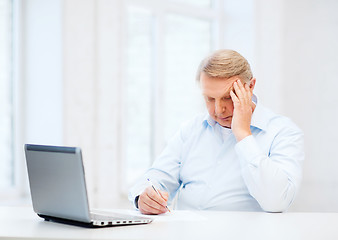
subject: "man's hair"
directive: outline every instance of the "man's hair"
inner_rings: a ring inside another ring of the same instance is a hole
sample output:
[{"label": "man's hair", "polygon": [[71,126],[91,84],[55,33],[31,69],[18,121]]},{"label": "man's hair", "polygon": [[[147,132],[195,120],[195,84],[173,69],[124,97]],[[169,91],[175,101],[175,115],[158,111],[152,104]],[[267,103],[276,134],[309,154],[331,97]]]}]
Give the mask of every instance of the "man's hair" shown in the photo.
[{"label": "man's hair", "polygon": [[202,61],[199,66],[197,73],[196,79],[199,83],[202,71],[210,77],[219,78],[229,78],[235,76],[239,76],[242,81],[246,82],[250,81],[253,76],[250,66],[247,60],[241,55],[237,52],[233,50],[225,49],[221,49],[223,50],[218,50],[214,52],[210,55],[204,59]]}]

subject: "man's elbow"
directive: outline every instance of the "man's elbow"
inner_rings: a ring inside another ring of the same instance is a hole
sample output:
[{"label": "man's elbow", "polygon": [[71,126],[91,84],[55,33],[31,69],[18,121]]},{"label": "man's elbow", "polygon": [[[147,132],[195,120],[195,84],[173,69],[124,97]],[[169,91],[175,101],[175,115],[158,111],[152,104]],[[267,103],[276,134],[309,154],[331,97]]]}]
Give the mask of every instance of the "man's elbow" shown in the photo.
[{"label": "man's elbow", "polygon": [[277,194],[272,194],[258,201],[261,207],[265,212],[278,213],[285,212],[291,205],[295,196],[294,191],[289,191],[291,192],[286,193],[281,196],[280,196]]},{"label": "man's elbow", "polygon": [[286,184],[276,185],[271,186],[264,189],[266,191],[261,191],[260,194],[256,195],[256,199],[261,207],[265,212],[278,213],[287,211],[293,202],[297,191],[296,190],[296,186],[291,181],[287,181],[287,183]]},{"label": "man's elbow", "polygon": [[282,201],[266,201],[260,204],[260,205],[262,209],[266,212],[273,213],[279,213],[284,212],[290,207],[291,203],[290,201],[290,203]]}]

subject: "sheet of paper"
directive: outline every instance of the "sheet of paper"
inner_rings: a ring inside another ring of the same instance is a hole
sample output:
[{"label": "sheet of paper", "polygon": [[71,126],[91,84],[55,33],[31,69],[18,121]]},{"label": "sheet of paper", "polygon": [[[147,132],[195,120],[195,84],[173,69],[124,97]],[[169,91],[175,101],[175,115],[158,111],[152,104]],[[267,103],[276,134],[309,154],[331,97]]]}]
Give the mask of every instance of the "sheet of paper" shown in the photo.
[{"label": "sheet of paper", "polygon": [[201,221],[208,220],[197,212],[196,212],[184,210],[176,211],[172,210],[171,212],[168,212],[164,214],[158,215],[153,216],[156,222],[161,222],[176,221]]}]

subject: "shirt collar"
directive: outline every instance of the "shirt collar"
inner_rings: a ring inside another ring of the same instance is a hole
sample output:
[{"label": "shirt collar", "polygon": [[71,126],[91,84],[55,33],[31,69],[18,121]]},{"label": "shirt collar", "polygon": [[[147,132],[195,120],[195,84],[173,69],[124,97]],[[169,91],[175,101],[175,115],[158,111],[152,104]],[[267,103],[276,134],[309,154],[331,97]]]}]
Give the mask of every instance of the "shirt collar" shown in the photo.
[{"label": "shirt collar", "polygon": [[[250,125],[254,127],[258,128],[262,130],[266,130],[268,122],[268,118],[266,118],[266,114],[264,112],[264,107],[259,104],[258,101],[257,96],[253,94],[252,100],[256,105],[255,109],[252,116],[251,123]],[[216,121],[212,119],[210,115],[207,112],[203,119],[203,125],[207,127],[208,125],[212,127],[214,127],[217,123]]]},{"label": "shirt collar", "polygon": [[203,124],[206,126],[208,125],[212,127],[213,127],[215,126],[217,122],[213,119],[212,118],[207,112],[203,120]]}]

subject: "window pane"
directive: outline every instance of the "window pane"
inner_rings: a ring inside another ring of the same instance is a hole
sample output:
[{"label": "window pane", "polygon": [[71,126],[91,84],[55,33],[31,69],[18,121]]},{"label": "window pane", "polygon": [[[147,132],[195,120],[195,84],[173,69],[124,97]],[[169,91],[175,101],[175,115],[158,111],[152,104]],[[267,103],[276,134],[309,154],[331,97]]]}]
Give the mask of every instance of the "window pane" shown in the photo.
[{"label": "window pane", "polygon": [[151,93],[151,58],[152,48],[151,43],[152,30],[151,26],[152,20],[152,16],[150,12],[139,8],[131,7],[128,9],[127,58],[127,81],[125,85],[127,95],[126,106],[125,104],[127,133],[126,146],[127,170],[127,178],[130,184],[139,176],[148,168],[151,162]]},{"label": "window pane", "polygon": [[11,83],[11,40],[11,2],[8,0],[0,0],[0,188],[6,188],[13,185],[13,162],[12,139],[12,106]]},{"label": "window pane", "polygon": [[212,0],[170,0],[178,3],[183,3],[197,6],[198,7],[211,7],[212,5]]},{"label": "window pane", "polygon": [[165,53],[165,84],[164,88],[165,94],[165,104],[164,109],[165,121],[165,138],[166,140],[176,132],[183,121],[191,118],[195,115],[203,110],[204,106],[199,88],[195,80],[197,68],[200,62],[211,50],[211,25],[209,21],[192,18],[176,15],[168,15],[166,20]]}]

